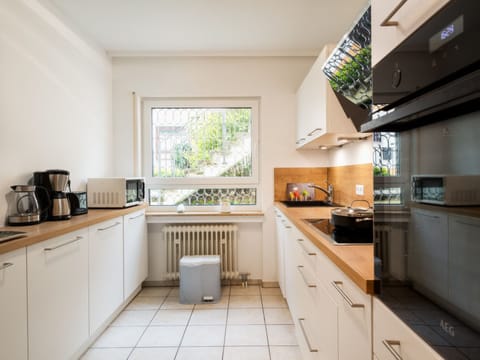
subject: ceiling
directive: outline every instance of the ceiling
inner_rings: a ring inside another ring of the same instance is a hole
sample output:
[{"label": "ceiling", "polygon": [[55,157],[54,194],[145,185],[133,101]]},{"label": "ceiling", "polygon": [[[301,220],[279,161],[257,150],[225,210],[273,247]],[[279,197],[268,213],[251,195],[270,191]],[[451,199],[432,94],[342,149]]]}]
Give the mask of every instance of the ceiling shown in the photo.
[{"label": "ceiling", "polygon": [[173,0],[49,0],[57,12],[75,28],[94,41],[113,56],[149,54],[194,55],[317,55],[322,46],[329,42],[337,43],[367,5],[367,0]]}]

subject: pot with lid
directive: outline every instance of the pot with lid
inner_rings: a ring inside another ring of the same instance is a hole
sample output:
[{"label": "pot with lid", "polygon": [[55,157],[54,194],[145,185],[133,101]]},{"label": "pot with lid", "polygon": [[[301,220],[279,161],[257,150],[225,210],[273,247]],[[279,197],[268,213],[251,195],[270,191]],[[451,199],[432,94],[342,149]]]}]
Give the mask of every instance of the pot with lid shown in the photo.
[{"label": "pot with lid", "polygon": [[[373,210],[367,200],[354,200],[349,207],[340,208],[336,208],[331,211],[331,222],[335,227],[339,227],[351,230],[367,230],[371,231],[373,227]],[[352,205],[356,202],[364,202],[368,204],[368,207],[355,207]]]}]

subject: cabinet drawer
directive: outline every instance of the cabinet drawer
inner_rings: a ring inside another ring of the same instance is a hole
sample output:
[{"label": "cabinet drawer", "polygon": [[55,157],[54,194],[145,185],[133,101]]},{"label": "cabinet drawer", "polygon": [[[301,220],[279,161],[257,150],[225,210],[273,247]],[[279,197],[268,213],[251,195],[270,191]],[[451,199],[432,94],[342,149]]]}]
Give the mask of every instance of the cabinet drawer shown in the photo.
[{"label": "cabinet drawer", "polygon": [[419,337],[393,313],[378,299],[374,297],[373,304],[373,349],[376,356],[379,360],[394,360],[400,358],[404,360],[439,360],[443,358],[434,351],[434,350]]}]

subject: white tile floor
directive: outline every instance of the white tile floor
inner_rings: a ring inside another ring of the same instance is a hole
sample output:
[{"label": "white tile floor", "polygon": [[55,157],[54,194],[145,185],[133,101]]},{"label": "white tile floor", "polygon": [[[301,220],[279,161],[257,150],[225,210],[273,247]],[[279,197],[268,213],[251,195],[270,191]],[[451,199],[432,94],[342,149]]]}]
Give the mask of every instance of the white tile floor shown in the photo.
[{"label": "white tile floor", "polygon": [[222,287],[222,300],[215,304],[183,305],[179,303],[178,288],[155,287],[143,289],[138,295],[112,323],[83,356],[81,360],[204,360],[301,360],[301,356],[294,333],[294,326],[287,305],[278,288],[262,288],[256,285],[245,288],[238,286]]}]

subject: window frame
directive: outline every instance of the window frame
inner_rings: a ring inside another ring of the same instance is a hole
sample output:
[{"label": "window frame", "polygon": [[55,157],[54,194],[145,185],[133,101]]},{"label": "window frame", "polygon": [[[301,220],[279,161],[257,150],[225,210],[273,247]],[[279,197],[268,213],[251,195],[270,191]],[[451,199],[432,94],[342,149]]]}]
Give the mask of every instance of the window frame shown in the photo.
[{"label": "window frame", "polygon": [[[146,185],[146,197],[151,189],[165,188],[172,189],[182,189],[189,188],[193,189],[208,188],[256,188],[256,205],[231,205],[236,210],[260,210],[259,161],[260,157],[259,150],[259,121],[260,99],[256,97],[208,98],[143,98],[141,103],[142,109],[142,159],[141,163],[142,175],[145,179]],[[203,177],[187,178],[171,177],[167,178],[153,177],[152,172],[153,167],[152,132],[152,108],[170,108],[251,108],[251,133],[252,175],[248,177]],[[213,206],[192,206],[185,209],[195,211],[212,211]],[[174,206],[148,205],[156,210],[169,211],[174,210]]]}]

